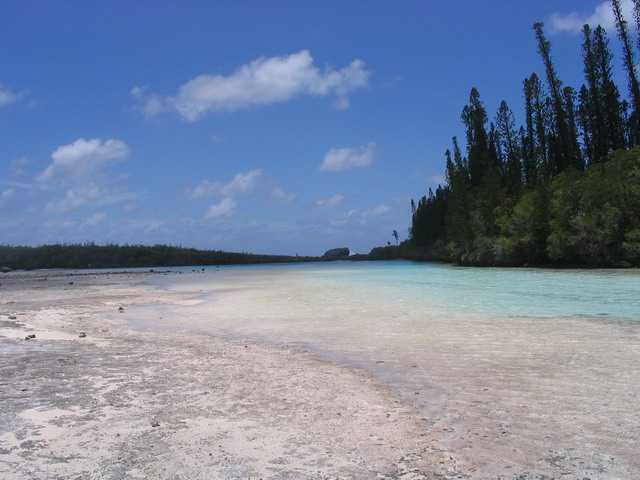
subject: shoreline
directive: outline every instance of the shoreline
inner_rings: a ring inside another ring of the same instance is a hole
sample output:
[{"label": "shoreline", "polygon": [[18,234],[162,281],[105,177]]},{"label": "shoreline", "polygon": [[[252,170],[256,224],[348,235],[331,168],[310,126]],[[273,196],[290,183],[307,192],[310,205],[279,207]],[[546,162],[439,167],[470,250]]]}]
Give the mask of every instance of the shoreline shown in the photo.
[{"label": "shoreline", "polygon": [[137,329],[125,324],[119,309],[186,301],[186,296],[159,290],[143,283],[149,273],[85,274],[36,272],[32,275],[1,276],[0,331],[0,404],[0,477],[13,479],[78,477],[88,478],[351,479],[444,479],[438,473],[455,475],[455,464],[445,457],[431,473],[422,473],[425,460],[420,450],[429,431],[417,412],[369,374],[334,364],[293,348],[221,339],[198,334]]}]

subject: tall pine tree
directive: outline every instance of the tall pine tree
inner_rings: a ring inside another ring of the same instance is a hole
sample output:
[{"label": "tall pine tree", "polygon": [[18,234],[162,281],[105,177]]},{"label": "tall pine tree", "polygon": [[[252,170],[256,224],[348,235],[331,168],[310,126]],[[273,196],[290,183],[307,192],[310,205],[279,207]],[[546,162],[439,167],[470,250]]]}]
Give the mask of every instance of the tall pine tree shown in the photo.
[{"label": "tall pine tree", "polygon": [[569,166],[582,168],[583,164],[577,141],[577,133],[572,126],[571,117],[574,113],[569,111],[566,102],[567,96],[562,87],[562,83],[557,74],[551,56],[551,45],[544,35],[542,23],[537,23],[533,26],[538,43],[538,51],[542,58],[544,64],[553,110],[553,119],[554,134],[551,140],[551,154],[550,163],[552,176],[558,174]]},{"label": "tall pine tree", "polygon": [[640,86],[635,67],[635,56],[633,51],[627,23],[623,15],[621,5],[619,0],[611,0],[612,9],[619,38],[622,44],[624,60],[624,66],[627,73],[630,99],[631,99],[632,109],[629,121],[629,126],[630,144],[636,145],[640,140],[640,122],[638,117],[640,114]]}]

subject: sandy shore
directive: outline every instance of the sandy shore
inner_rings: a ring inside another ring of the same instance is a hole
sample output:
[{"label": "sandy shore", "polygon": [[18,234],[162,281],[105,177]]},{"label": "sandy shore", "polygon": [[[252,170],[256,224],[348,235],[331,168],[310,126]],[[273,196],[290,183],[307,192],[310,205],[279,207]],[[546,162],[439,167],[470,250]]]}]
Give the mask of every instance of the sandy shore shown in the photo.
[{"label": "sandy shore", "polygon": [[193,305],[196,301],[184,293],[155,289],[143,283],[148,274],[58,274],[42,272],[28,275],[7,274],[0,277],[0,477],[14,479],[98,478],[103,479],[376,479],[431,480],[435,479],[606,480],[640,478],[639,449],[640,334],[636,324],[609,326],[602,324],[533,322],[509,331],[508,325],[477,324],[471,334],[465,324],[447,324],[445,332],[432,331],[421,368],[440,401],[421,407],[361,370],[338,365],[292,348],[215,338],[194,333],[133,328],[124,321],[132,307],[148,305]]},{"label": "sandy shore", "polygon": [[[299,351],[266,345],[224,340],[182,332],[160,332],[127,328],[118,309],[147,304],[178,303],[189,299],[155,290],[143,284],[145,274],[103,274],[69,275],[40,273],[27,275],[3,275],[0,279],[0,478],[17,479],[97,478],[104,479],[152,478],[157,479],[415,479],[440,478],[421,471],[421,449],[430,434],[419,413],[400,400],[393,392],[363,372],[335,365]],[[431,471],[455,474],[455,463],[445,455]]]}]

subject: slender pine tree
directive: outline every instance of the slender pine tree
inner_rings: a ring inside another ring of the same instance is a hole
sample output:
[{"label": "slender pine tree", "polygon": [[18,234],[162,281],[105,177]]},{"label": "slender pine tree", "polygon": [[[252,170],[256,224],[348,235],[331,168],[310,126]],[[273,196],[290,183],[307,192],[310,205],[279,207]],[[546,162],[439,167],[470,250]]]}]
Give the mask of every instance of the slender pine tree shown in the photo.
[{"label": "slender pine tree", "polygon": [[551,56],[551,45],[544,35],[542,23],[537,23],[533,26],[538,44],[538,51],[542,58],[545,69],[553,110],[555,135],[552,140],[552,155],[550,159],[552,175],[556,175],[569,166],[581,168],[583,164],[577,142],[577,132],[572,127],[570,116],[574,114],[568,111],[565,101],[567,97],[562,87],[562,83],[557,74]]},{"label": "slender pine tree", "polygon": [[632,108],[629,125],[630,143],[634,146],[640,142],[640,123],[638,117],[640,114],[640,87],[635,66],[635,56],[633,50],[627,22],[624,18],[619,0],[611,0],[611,4],[618,33],[618,36],[622,44],[624,65],[628,79],[628,85]]}]

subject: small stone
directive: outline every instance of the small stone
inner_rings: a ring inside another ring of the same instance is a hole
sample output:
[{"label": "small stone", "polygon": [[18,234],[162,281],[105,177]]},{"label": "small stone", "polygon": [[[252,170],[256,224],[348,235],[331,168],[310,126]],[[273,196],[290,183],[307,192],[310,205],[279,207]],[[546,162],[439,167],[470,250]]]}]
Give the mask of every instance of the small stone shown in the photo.
[{"label": "small stone", "polygon": [[161,424],[157,421],[153,421],[151,424],[151,426],[155,428],[155,427],[159,427],[160,425]]},{"label": "small stone", "polygon": [[120,313],[124,312],[124,308],[122,306],[118,308],[119,312],[122,312]]},{"label": "small stone", "polygon": [[79,338],[85,338],[87,336],[85,332],[81,332],[79,335]]},{"label": "small stone", "polygon": [[10,320],[16,320],[17,318],[17,317],[13,315],[9,315],[8,318]]},{"label": "small stone", "polygon": [[36,337],[36,335],[34,334],[30,334],[25,337],[25,340],[35,339]]}]

